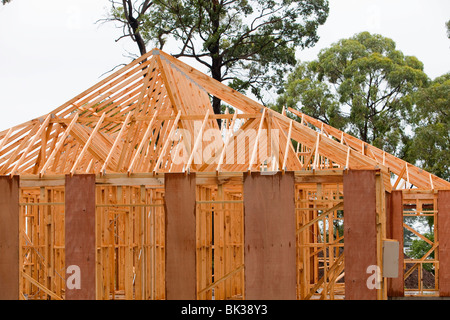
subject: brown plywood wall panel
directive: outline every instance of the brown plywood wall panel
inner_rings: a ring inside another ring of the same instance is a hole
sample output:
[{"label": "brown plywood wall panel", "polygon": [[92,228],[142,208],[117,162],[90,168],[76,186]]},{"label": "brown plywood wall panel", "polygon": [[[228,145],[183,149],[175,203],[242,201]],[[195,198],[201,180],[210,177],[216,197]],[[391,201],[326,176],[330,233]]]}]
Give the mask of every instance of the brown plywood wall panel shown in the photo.
[{"label": "brown plywood wall panel", "polygon": [[196,283],[196,177],[195,173],[188,174],[180,173],[165,173],[165,199],[166,217],[165,248],[166,258],[165,263],[166,269],[165,273],[166,279],[166,300],[195,300],[197,294]]},{"label": "brown plywood wall panel", "polygon": [[295,203],[294,199],[295,189],[293,172],[287,172],[268,175],[257,173],[249,173],[244,175],[244,219],[245,271],[245,298],[249,300],[259,300],[263,299],[274,300],[291,300],[296,299],[296,229]]},{"label": "brown plywood wall panel", "polygon": [[[81,175],[66,175],[65,186],[65,251],[66,287],[65,300],[96,300],[96,271],[95,258],[96,253],[95,230],[96,226],[95,221],[95,175],[79,174]],[[75,278],[77,271],[80,275],[79,279]],[[81,283],[77,286],[78,279]]]},{"label": "brown plywood wall panel", "polygon": [[377,241],[376,218],[376,179],[374,170],[349,170],[344,176],[344,239],[345,245],[344,249],[345,259],[345,300],[377,300],[377,290],[371,289],[367,286],[367,281],[370,274],[366,272],[370,266],[376,266],[377,262]]},{"label": "brown plywood wall panel", "polygon": [[0,300],[19,300],[19,176],[12,177],[8,176],[0,176]]},{"label": "brown plywood wall panel", "polygon": [[450,296],[450,190],[438,190],[438,226],[439,248],[439,294],[446,297]]},{"label": "brown plywood wall panel", "polygon": [[404,242],[403,225],[403,194],[401,190],[395,190],[390,193],[386,193],[387,233],[388,238],[399,242],[399,259],[398,278],[389,278],[387,281],[387,295],[390,297],[404,297],[404,284],[403,253]]}]

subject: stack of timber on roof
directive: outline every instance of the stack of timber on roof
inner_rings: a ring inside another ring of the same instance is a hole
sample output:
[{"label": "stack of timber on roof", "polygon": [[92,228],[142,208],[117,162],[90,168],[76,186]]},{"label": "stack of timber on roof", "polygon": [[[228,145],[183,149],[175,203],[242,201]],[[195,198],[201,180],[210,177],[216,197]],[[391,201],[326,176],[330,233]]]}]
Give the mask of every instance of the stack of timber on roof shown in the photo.
[{"label": "stack of timber on roof", "polygon": [[[100,176],[121,173],[129,176],[135,173],[194,172],[240,172],[265,170],[272,171],[308,171],[379,168],[384,174],[386,190],[399,187],[400,181],[406,181],[420,189],[450,189],[448,182],[319,121],[292,109],[288,110],[302,118],[301,122],[294,121],[282,113],[269,109],[161,51],[154,49],[62,105],[41,117],[0,132],[0,175],[43,176],[82,173],[93,173]],[[233,109],[234,113],[214,114],[210,101],[211,95],[219,98]],[[398,177],[391,185],[389,171]],[[223,124],[219,129],[218,118]],[[295,151],[294,141],[298,144]]]}]

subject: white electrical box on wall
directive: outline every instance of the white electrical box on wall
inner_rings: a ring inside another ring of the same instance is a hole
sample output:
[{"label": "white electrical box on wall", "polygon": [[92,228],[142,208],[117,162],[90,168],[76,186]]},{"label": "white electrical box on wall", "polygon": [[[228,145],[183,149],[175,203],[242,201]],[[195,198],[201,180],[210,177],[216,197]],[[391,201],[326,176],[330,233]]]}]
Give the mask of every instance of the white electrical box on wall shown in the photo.
[{"label": "white electrical box on wall", "polygon": [[397,278],[399,275],[399,242],[395,240],[383,240],[383,277],[392,278]]}]

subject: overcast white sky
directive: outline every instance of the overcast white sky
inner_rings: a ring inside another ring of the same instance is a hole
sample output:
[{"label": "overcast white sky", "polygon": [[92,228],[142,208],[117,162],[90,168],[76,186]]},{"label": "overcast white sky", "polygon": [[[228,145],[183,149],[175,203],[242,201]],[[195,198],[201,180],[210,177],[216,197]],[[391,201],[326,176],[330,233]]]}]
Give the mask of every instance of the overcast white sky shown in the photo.
[{"label": "overcast white sky", "polygon": [[[126,63],[131,60],[123,56],[126,49],[137,53],[137,46],[126,41],[115,42],[122,32],[111,24],[94,24],[105,15],[109,7],[108,0],[13,0],[10,4],[0,7],[0,131],[42,115],[56,108],[73,97],[101,80],[101,75],[120,63]],[[367,31],[389,37],[397,43],[397,47],[407,55],[414,55],[424,63],[426,73],[432,78],[450,71],[450,41],[446,35],[445,22],[450,19],[450,0],[330,0],[330,14],[328,20],[319,30],[320,40],[315,47],[298,53],[298,58],[304,60],[314,60],[319,50],[341,39],[349,37],[361,31]]]}]

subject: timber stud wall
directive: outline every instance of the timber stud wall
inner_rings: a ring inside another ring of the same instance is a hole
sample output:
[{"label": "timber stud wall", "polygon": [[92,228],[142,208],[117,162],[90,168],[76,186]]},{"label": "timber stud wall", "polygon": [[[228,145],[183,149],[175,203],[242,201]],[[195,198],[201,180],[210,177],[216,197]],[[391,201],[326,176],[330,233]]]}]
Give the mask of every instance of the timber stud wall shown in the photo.
[{"label": "timber stud wall", "polygon": [[[121,178],[115,182],[90,175],[72,175],[57,183],[41,183],[35,186],[20,181],[19,177],[1,177],[0,223],[0,282],[3,288],[12,288],[1,292],[3,299],[76,299],[66,287],[68,265],[80,265],[82,277],[88,267],[90,278],[81,278],[81,287],[89,290],[80,297],[90,299],[233,299],[385,299],[389,296],[403,296],[403,263],[399,268],[400,279],[381,279],[381,289],[369,290],[366,285],[369,265],[382,266],[381,245],[383,239],[398,240],[403,251],[401,217],[404,205],[412,197],[435,198],[439,220],[436,224],[439,230],[438,275],[440,295],[447,296],[449,279],[448,242],[449,190],[432,193],[396,191],[390,193],[383,189],[382,173],[375,170],[351,170],[330,175],[286,172],[277,174],[247,173],[219,178],[200,174],[164,174],[165,182],[157,178]],[[87,214],[89,224],[78,225],[69,221]],[[338,224],[345,226],[343,235],[337,228]],[[75,252],[80,259],[73,260]]]}]

